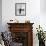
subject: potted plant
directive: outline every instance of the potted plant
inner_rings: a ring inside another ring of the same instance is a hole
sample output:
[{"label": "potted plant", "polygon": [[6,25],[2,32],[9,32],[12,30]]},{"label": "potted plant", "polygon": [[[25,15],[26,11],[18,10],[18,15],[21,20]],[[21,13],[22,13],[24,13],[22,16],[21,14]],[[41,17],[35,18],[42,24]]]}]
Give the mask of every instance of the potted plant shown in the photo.
[{"label": "potted plant", "polygon": [[38,36],[39,44],[39,46],[45,46],[45,37],[42,27],[41,28],[39,24],[39,28],[35,28],[37,29],[37,33],[36,36]]}]

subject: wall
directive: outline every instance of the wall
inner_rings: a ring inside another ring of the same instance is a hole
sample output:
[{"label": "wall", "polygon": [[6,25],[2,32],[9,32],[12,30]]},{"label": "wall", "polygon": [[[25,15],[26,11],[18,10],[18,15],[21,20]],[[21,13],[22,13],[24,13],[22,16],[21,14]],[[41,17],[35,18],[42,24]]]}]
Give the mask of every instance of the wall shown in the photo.
[{"label": "wall", "polygon": [[[30,20],[31,23],[34,23],[33,28],[33,44],[34,46],[38,46],[38,40],[36,36],[36,26],[37,28],[39,24],[44,28],[42,29],[46,30],[45,26],[46,28],[46,21],[45,23],[46,17],[46,15],[41,12],[43,10],[41,8],[45,5],[41,5],[44,3],[42,1],[44,0],[39,1],[41,0],[2,0],[2,23],[3,29],[1,30],[6,31],[8,30],[7,22],[12,19],[16,19],[20,21],[18,22],[25,22],[25,20]],[[21,3],[25,3],[26,1],[26,16],[15,16],[15,3],[19,3],[17,2]]]},{"label": "wall", "polygon": [[3,31],[1,30],[2,28],[2,0],[0,0],[0,31]]},{"label": "wall", "polygon": [[[20,21],[18,22],[25,22],[25,20],[30,20],[31,23],[34,23],[33,28],[33,44],[34,46],[38,46],[38,40],[36,36],[36,26],[37,28],[40,23],[40,0],[2,0],[2,19],[3,31],[7,31],[8,29],[7,22],[11,19],[16,19]],[[15,16],[15,3],[18,3],[19,1],[21,3],[26,2],[26,16]],[[37,39],[37,40],[36,41],[36,39]]]},{"label": "wall", "polygon": [[[19,0],[21,1],[17,0],[3,0],[2,3],[2,20],[3,26],[5,26],[8,20],[12,19],[16,19],[19,20],[19,22],[24,22],[26,20],[30,20],[30,22],[39,23],[39,21],[40,17],[39,19],[40,11],[40,0],[39,1],[37,0],[33,1],[35,0]],[[21,3],[26,2],[27,3],[26,6],[26,16],[15,16],[15,3],[19,3],[17,2],[23,2]],[[19,18],[20,19],[18,19],[18,18]],[[22,18],[23,18],[23,19],[22,20]],[[38,21],[37,22],[37,20],[38,20]],[[5,29],[6,29],[6,28],[5,27]]]},{"label": "wall", "polygon": [[45,32],[46,30],[46,20],[45,22],[46,18],[46,0],[40,0],[40,23],[44,30]]},{"label": "wall", "polygon": [[46,12],[46,0],[40,0],[40,6],[41,12],[45,14]]}]

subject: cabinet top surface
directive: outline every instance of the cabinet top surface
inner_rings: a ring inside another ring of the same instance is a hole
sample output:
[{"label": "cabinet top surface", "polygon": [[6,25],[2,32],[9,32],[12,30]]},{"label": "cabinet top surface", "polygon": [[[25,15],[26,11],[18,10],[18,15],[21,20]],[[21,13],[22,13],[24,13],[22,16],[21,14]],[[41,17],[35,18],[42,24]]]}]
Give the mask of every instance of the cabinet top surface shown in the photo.
[{"label": "cabinet top surface", "polygon": [[23,24],[21,25],[25,24],[29,24],[33,25],[35,23],[6,23],[9,25],[19,24],[19,25]]}]

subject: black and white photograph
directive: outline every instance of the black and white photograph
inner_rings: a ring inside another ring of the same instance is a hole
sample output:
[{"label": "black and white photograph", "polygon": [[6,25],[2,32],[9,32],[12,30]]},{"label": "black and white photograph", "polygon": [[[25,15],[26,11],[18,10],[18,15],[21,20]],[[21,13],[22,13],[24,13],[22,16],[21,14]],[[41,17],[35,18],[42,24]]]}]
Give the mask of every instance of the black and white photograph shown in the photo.
[{"label": "black and white photograph", "polygon": [[15,6],[15,12],[16,16],[26,16],[26,3],[16,3]]}]

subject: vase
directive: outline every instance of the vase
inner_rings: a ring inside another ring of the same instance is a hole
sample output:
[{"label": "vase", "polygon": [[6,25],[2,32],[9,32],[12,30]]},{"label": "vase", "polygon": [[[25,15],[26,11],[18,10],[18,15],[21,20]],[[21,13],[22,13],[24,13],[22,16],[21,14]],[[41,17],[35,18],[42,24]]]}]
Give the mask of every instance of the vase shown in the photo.
[{"label": "vase", "polygon": [[39,40],[39,46],[45,46],[45,41],[41,40]]}]

